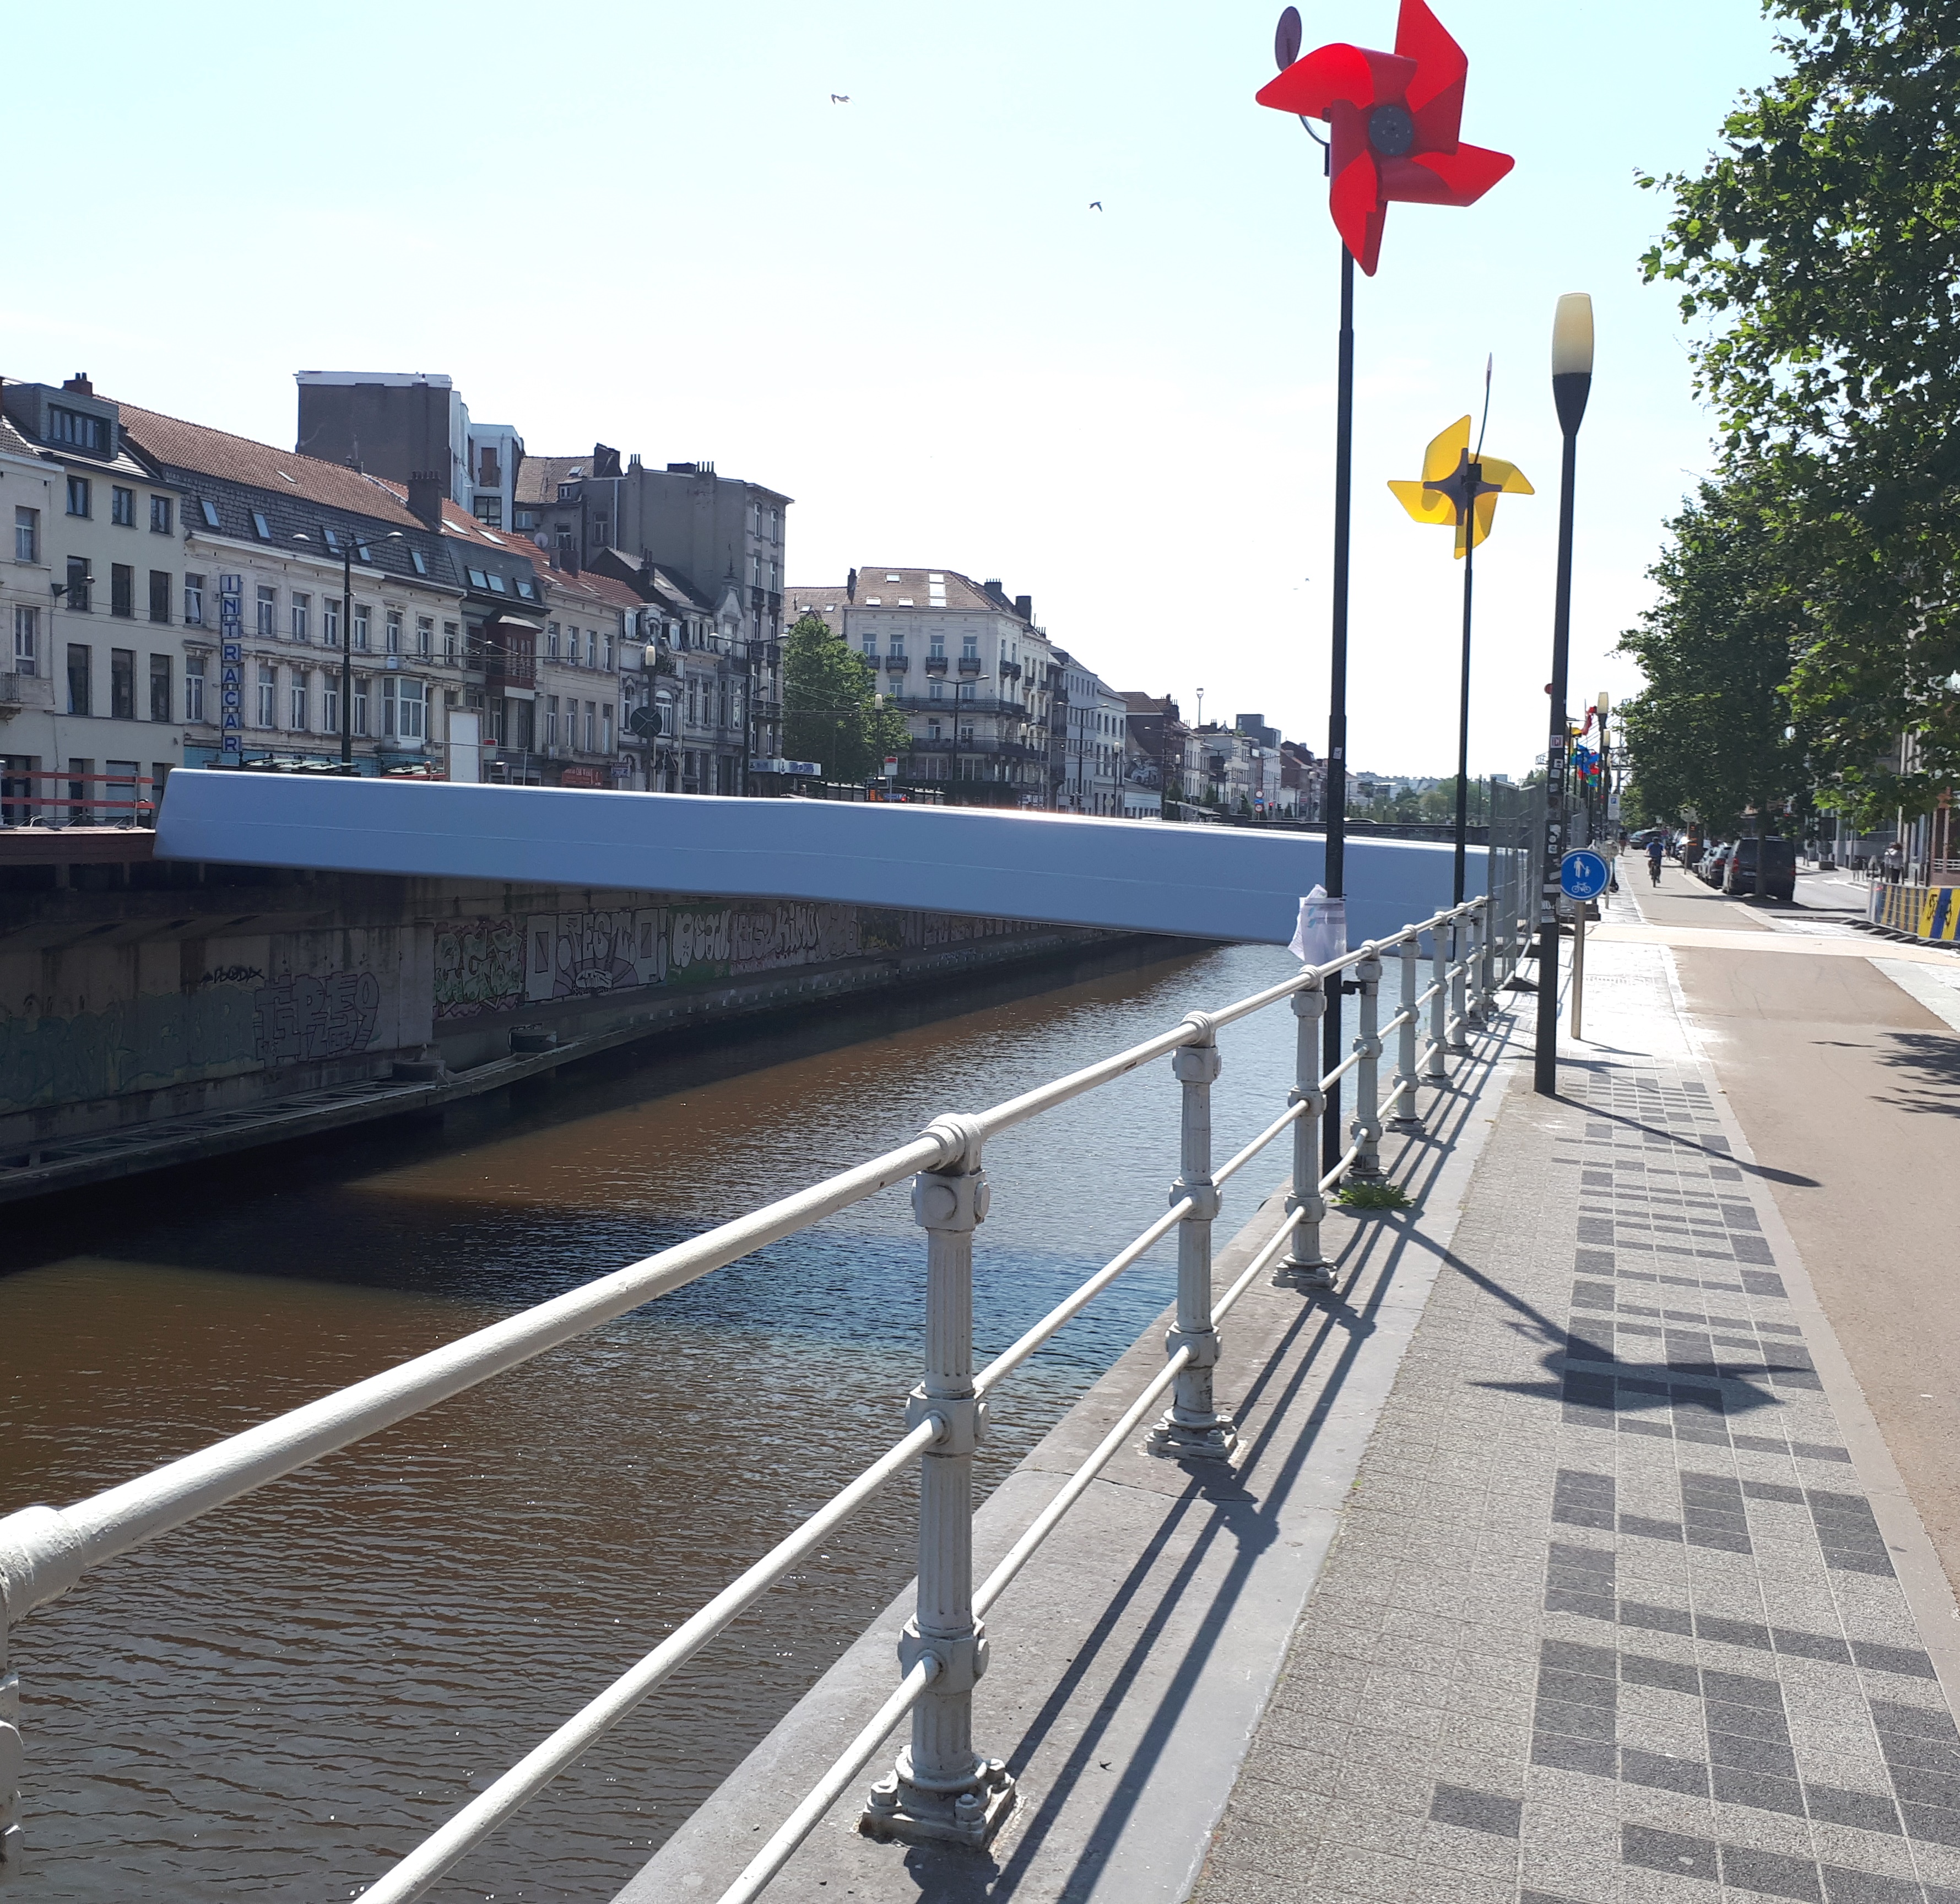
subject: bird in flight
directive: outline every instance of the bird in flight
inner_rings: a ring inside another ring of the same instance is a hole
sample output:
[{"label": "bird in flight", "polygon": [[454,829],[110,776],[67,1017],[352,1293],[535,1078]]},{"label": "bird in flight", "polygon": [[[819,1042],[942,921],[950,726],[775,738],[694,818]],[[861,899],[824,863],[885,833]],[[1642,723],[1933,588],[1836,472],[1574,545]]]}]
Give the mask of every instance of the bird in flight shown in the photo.
[{"label": "bird in flight", "polygon": [[1090,209],[1100,212],[1104,209],[1100,201],[1090,202]]},{"label": "bird in flight", "polygon": [[850,103],[850,95],[840,95],[834,93],[830,95],[831,103]]}]

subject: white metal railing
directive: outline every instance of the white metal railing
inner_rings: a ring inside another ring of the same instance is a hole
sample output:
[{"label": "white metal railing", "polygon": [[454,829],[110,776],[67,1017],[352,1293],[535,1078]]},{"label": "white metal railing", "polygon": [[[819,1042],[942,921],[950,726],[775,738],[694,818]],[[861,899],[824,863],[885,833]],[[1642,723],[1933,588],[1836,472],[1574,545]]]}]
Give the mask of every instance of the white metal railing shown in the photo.
[{"label": "white metal railing", "polygon": [[[1493,899],[1474,899],[1212,1012],[1193,1012],[1169,1030],[978,1114],[940,1117],[912,1142],[603,1278],[68,1508],[27,1507],[0,1520],[0,1879],[20,1867],[18,1784],[23,1761],[17,1680],[5,1673],[7,1630],[102,1562],[910,1177],[915,1218],[928,1234],[926,1374],[908,1401],[908,1432],[813,1514],[362,1893],[367,1904],[407,1904],[497,1829],[915,1459],[921,1467],[917,1610],[901,1644],[902,1676],[889,1700],[725,1893],[722,1904],[755,1898],[909,1712],[912,1739],[892,1772],[873,1785],[860,1824],[870,1836],[984,1844],[1013,1804],[1013,1784],[1001,1763],[973,1748],[972,1690],[986,1667],[985,1613],[1095,1476],[1169,1393],[1146,1446],[1179,1460],[1229,1458],[1235,1431],[1214,1401],[1218,1323],[1261,1273],[1305,1290],[1331,1287],[1335,1269],[1321,1249],[1327,1195],[1344,1180],[1379,1177],[1383,1110],[1404,1132],[1421,1129],[1418,1083],[1446,1076],[1443,1054],[1465,1049],[1469,1027],[1487,1019],[1522,944],[1517,906],[1528,886],[1514,855],[1492,855]],[[1182,1095],[1180,1167],[1166,1212],[983,1369],[972,1369],[972,1237],[988,1206],[982,1154],[991,1138],[1168,1055]],[[1174,1229],[1179,1236],[1176,1317],[1165,1366],[985,1581],[972,1580],[972,1465],[991,1393],[1099,1293]],[[1296,1017],[1296,1081],[1286,1110],[1224,1164],[1213,1169],[1210,1091],[1220,1071],[1217,1030],[1286,999]],[[1222,1297],[1212,1292],[1213,1231],[1222,1186],[1288,1129],[1293,1135],[1293,1176],[1284,1221]],[[1323,1076],[1318,1037],[1329,980],[1358,987],[1360,1019],[1351,1054]],[[1351,1073],[1356,1082],[1349,1145],[1331,1170],[1319,1169],[1328,1086]],[[1392,948],[1401,960],[1402,1009],[1378,1024],[1382,954]],[[1384,1030],[1399,1033],[1397,1078],[1384,1105],[1377,1084]],[[1432,982],[1416,993],[1421,938],[1433,945]],[[1426,1052],[1418,1049],[1424,1007],[1430,1013]]]}]

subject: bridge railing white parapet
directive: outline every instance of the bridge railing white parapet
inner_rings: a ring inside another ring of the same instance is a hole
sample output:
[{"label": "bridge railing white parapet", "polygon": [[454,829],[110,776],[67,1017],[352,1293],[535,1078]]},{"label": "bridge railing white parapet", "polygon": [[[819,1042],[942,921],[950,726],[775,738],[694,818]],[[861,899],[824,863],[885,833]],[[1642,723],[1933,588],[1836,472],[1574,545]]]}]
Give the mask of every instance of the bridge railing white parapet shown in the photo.
[{"label": "bridge railing white parapet", "polygon": [[[1196,1011],[1157,1036],[979,1113],[940,1117],[908,1144],[533,1308],[64,1509],[33,1505],[0,1520],[0,1877],[18,1874],[24,1849],[18,1791],[24,1763],[18,1681],[5,1671],[7,1629],[72,1587],[91,1568],[911,1177],[914,1211],[928,1238],[927,1339],[924,1378],[908,1399],[909,1431],[819,1510],[361,1894],[368,1904],[402,1904],[422,1894],[916,1459],[921,1465],[917,1612],[901,1646],[901,1677],[884,1707],[750,1863],[722,1904],[756,1897],[910,1712],[911,1743],[867,1796],[860,1824],[872,1836],[985,1844],[1013,1804],[1012,1780],[972,1739],[972,1692],[988,1659],[985,1614],[1110,1458],[1170,1396],[1147,1437],[1151,1451],[1179,1460],[1229,1459],[1233,1426],[1214,1404],[1219,1322],[1260,1274],[1311,1290],[1332,1282],[1319,1238],[1328,1192],[1345,1182],[1379,1177],[1384,1114],[1400,1129],[1420,1129],[1419,1087],[1446,1075],[1446,1056],[1488,1013],[1523,948],[1526,881],[1516,854],[1494,855],[1494,898],[1472,899],[1214,1011]],[[1183,1097],[1180,1167],[1165,1213],[993,1361],[972,1368],[972,1239],[989,1202],[982,1152],[991,1137],[1169,1055]],[[1165,1366],[986,1580],[972,1578],[972,1463],[993,1390],[1099,1294],[1174,1230],[1178,1236],[1177,1307]],[[1219,1027],[1284,1001],[1297,1017],[1297,1078],[1284,1110],[1237,1154],[1214,1167],[1210,1113]],[[1293,1171],[1284,1219],[1230,1289],[1214,1295],[1211,1238],[1223,1187],[1268,1145],[1290,1131]],[[1319,1036],[1329,985],[1359,990],[1359,1026],[1351,1053],[1323,1075]],[[1332,1087],[1351,1072],[1355,1103],[1346,1148],[1323,1170],[1321,1128]],[[1401,960],[1401,1010],[1382,1024],[1376,999],[1386,955]],[[1385,1033],[1397,1033],[1395,1075],[1385,1097],[1378,1082]],[[1433,959],[1426,989],[1418,968],[1425,935]]]}]

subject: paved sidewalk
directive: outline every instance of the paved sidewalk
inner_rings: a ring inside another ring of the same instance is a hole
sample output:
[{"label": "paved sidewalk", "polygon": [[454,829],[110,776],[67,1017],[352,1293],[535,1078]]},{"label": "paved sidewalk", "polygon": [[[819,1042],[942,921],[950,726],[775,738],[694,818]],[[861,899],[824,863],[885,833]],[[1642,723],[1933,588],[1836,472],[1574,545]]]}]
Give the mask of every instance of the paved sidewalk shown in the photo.
[{"label": "paved sidewalk", "polygon": [[1789,1898],[1825,1904],[1960,1904],[1960,1740],[1939,1676],[1960,1654],[1950,1595],[1755,1164],[1695,1050],[1662,946],[1622,941],[1588,947],[1587,1046],[1572,1052],[1561,1101],[1533,1097],[1522,1063],[1474,1179],[1450,1253],[1361,1465],[1348,1511],[1193,1894],[1198,1904],[1446,1899],[1456,1904],[1609,1904]]}]

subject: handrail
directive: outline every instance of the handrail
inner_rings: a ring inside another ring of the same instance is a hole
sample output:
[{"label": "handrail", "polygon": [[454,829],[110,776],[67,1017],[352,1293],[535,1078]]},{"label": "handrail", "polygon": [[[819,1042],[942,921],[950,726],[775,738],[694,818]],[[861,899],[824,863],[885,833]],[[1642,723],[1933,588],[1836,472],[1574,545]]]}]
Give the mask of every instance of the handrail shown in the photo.
[{"label": "handrail", "polygon": [[[1398,951],[1407,976],[1421,937],[1468,919],[1473,947],[1491,901],[1470,900],[1214,1011],[1193,1013],[1168,1030],[972,1116],[940,1118],[912,1141],[556,1297],[63,1509],[30,1506],[0,1520],[0,1664],[6,1628],[74,1584],[88,1568],[907,1179],[915,1180],[915,1212],[928,1230],[929,1333],[952,1359],[915,1393],[910,1432],[363,1893],[369,1904],[410,1904],[791,1569],[798,1560],[911,1462],[970,1463],[982,1399],[1166,1236],[1179,1233],[1179,1324],[1166,1364],[978,1590],[959,1585],[977,1621],[1169,1388],[1177,1388],[1177,1406],[1151,1436],[1155,1451],[1182,1455],[1230,1451],[1229,1428],[1208,1429],[1215,1348],[1201,1356],[1197,1345],[1290,1244],[1289,1268],[1318,1271],[1322,1195],[1356,1168],[1376,1175],[1376,992],[1384,952]],[[979,1158],[987,1139],[1169,1054],[1185,1101],[1183,1167],[1166,1211],[979,1372],[969,1374],[972,1229],[985,1214]],[[1217,1072],[1217,1029],[1289,998],[1300,1022],[1300,1082],[1286,1110],[1214,1173],[1210,1168],[1209,1084]],[[907,1711],[923,1700],[969,1698],[973,1669],[948,1681],[945,1657],[923,1641],[897,1692],[739,1879],[724,1904],[756,1896]],[[1212,1300],[1208,1238],[1221,1187],[1290,1128],[1294,1135],[1294,1181],[1285,1218],[1230,1290]],[[1329,982],[1358,967],[1363,1011],[1354,1052],[1323,1075],[1310,1037]],[[1353,1141],[1334,1167],[1306,1190],[1327,1088],[1357,1069],[1361,1075]],[[1441,982],[1389,1020],[1407,1039]],[[1418,1081],[1406,1063],[1386,1102],[1412,1099]],[[1446,974],[1459,978],[1477,962],[1475,951]],[[921,1487],[921,1574],[928,1495]]]}]

